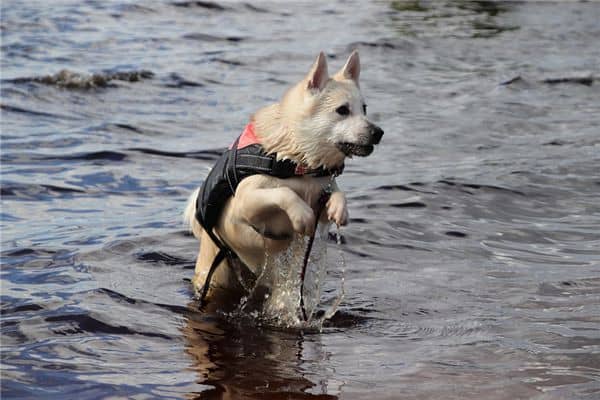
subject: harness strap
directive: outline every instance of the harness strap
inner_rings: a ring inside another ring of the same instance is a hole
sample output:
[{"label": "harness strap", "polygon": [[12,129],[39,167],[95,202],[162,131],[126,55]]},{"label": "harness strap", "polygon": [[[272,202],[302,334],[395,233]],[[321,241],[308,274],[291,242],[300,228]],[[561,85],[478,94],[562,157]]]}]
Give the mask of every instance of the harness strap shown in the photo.
[{"label": "harness strap", "polygon": [[[239,182],[238,171],[242,173],[250,173],[254,174],[261,173],[280,178],[288,178],[298,176],[309,176],[318,177],[335,175],[340,176],[344,169],[344,165],[335,168],[329,169],[322,167],[314,169],[310,169],[289,159],[284,159],[278,160],[275,153],[269,154],[265,153],[261,146],[257,144],[250,145],[242,149],[236,147],[241,138],[239,136],[229,150],[227,168],[226,172],[228,181],[233,192]],[[251,146],[253,147],[250,151],[246,150]],[[230,176],[233,175],[233,180]]]},{"label": "harness strap", "polygon": [[[277,154],[266,154],[255,137],[252,124],[249,124],[242,135],[238,136],[230,148],[226,158],[223,175],[229,187],[230,195],[234,196],[241,179],[251,175],[261,173],[284,179],[296,176],[311,176],[315,177],[332,175],[337,176],[343,172],[344,165],[330,170],[323,167],[312,170],[308,170],[303,166],[291,160],[277,160]],[[209,269],[200,297],[200,306],[204,303],[210,286],[210,282],[215,271],[223,261],[227,260],[231,268],[235,269],[235,263],[239,266],[239,275],[245,274],[256,278],[255,274],[241,262],[237,263],[233,262],[238,258],[237,254],[218,237],[213,231],[213,226],[206,224],[203,217],[203,209],[202,202],[203,191],[201,191],[196,201],[196,219],[208,234],[210,238],[219,249]],[[302,274],[302,292],[304,287],[304,277],[314,238],[314,232],[309,241],[305,256]],[[315,227],[316,231],[319,217],[328,198],[328,194],[324,192],[319,201],[319,210]],[[304,319],[307,320],[303,296],[301,292],[301,306]],[[237,152],[250,146],[256,146],[249,151]]]},{"label": "harness strap", "polygon": [[210,286],[210,282],[215,271],[222,261],[227,257],[227,252],[223,249],[219,249],[219,250],[212,263],[207,274],[199,300],[200,300],[200,306],[206,305],[205,304],[206,297]]},{"label": "harness strap", "polygon": [[[204,306],[212,277],[218,266],[227,258],[229,262],[230,266],[232,266],[234,257],[236,257],[235,253],[216,236],[212,229],[205,229],[205,230],[213,242],[219,249],[210,267],[204,283],[202,291],[199,298],[200,306]],[[205,225],[202,219],[201,213],[197,213],[196,217],[198,218],[200,225],[204,227]]]},{"label": "harness strap", "polygon": [[236,166],[237,164],[237,156],[238,144],[240,140],[241,136],[238,136],[229,152],[228,162],[227,164],[225,173],[232,195],[235,196],[236,189],[239,183]]},{"label": "harness strap", "polygon": [[295,164],[290,160],[283,160],[277,161],[275,155],[258,154],[238,153],[236,167],[240,169],[254,171],[258,173],[262,173],[281,178],[291,177],[295,175]]}]

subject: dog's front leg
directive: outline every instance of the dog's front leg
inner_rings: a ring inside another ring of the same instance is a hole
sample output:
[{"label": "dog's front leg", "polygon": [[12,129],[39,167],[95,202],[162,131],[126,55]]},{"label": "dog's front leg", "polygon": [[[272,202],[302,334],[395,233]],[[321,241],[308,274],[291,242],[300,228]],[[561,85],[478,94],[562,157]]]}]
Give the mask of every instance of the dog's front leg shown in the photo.
[{"label": "dog's front leg", "polygon": [[326,206],[328,220],[337,224],[335,225],[342,226],[347,225],[348,221],[348,214],[346,198],[344,193],[340,191],[336,191],[331,194]]},{"label": "dog's front leg", "polygon": [[333,190],[328,201],[326,205],[326,215],[328,220],[337,224],[335,225],[342,226],[347,225],[348,221],[348,214],[346,198],[345,194],[340,190],[336,182],[334,180],[331,185]]},{"label": "dog's front leg", "polygon": [[234,212],[241,219],[258,231],[268,236],[287,236],[291,237],[294,232],[304,235],[310,235],[314,232],[315,220],[315,215],[313,210],[298,194],[288,187],[260,188],[252,184],[252,180],[248,178],[242,182],[238,188],[235,198],[236,208]]}]

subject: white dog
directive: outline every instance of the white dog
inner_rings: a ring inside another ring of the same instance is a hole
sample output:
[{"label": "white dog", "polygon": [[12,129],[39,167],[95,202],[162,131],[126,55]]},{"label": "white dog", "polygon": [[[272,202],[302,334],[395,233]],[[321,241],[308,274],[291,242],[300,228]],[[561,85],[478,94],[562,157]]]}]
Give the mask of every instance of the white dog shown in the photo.
[{"label": "white dog", "polygon": [[317,220],[345,225],[348,219],[345,195],[336,186],[335,177],[343,171],[345,157],[369,155],[382,138],[383,131],[367,119],[365,102],[359,88],[360,60],[356,50],[350,56],[342,69],[330,78],[324,53],[320,53],[307,76],[286,92],[280,102],[264,107],[254,114],[240,137],[219,159],[202,186],[190,198],[184,215],[195,236],[201,241],[193,282],[196,291],[202,299],[215,298],[216,292],[235,293],[238,300],[245,285],[239,283],[240,278],[249,280],[265,262],[265,254],[275,254],[288,248],[296,235],[313,235]]}]

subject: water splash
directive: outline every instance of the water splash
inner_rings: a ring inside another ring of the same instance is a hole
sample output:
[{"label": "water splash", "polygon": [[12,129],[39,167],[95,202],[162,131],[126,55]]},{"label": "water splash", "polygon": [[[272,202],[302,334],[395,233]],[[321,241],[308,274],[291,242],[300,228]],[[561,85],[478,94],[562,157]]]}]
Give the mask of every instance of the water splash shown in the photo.
[{"label": "water splash", "polygon": [[[261,324],[289,329],[321,330],[326,319],[331,318],[337,309],[344,296],[344,279],[345,263],[341,248],[341,237],[338,229],[336,233],[341,265],[341,289],[333,298],[324,298],[323,289],[327,276],[328,264],[327,241],[329,224],[320,224],[316,232],[304,279],[304,290],[301,294],[302,281],[301,274],[304,257],[308,243],[308,238],[298,235],[286,251],[274,255],[266,253],[265,262],[257,274],[257,278],[254,285],[250,288],[245,285],[248,293],[240,302],[238,309],[228,316],[236,318],[251,318]],[[301,305],[301,296],[303,296],[307,319],[302,318]]]},{"label": "water splash", "polygon": [[329,319],[334,315],[338,308],[345,295],[345,276],[346,264],[342,247],[342,236],[340,232],[340,226],[336,226],[336,242],[340,264],[339,268],[341,273],[340,282],[340,289],[339,293],[332,304],[329,309],[324,315],[323,320]]}]

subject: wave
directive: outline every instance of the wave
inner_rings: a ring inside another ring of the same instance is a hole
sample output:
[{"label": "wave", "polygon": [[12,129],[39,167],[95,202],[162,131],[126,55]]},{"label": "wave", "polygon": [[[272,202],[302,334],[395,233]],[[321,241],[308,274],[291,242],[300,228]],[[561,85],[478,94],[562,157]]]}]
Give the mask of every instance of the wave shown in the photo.
[{"label": "wave", "polygon": [[168,340],[173,339],[169,336],[161,333],[137,330],[132,329],[126,326],[107,323],[86,313],[72,313],[45,317],[45,321],[52,323],[56,323],[65,322],[66,324],[54,327],[53,332],[57,334],[67,335],[83,333],[102,334],[133,335],[139,335],[149,337],[160,338]]},{"label": "wave", "polygon": [[183,35],[183,39],[197,40],[207,42],[217,42],[221,41],[234,42],[240,42],[246,39],[246,38],[239,36],[217,36],[209,34],[201,33],[192,33]]},{"label": "wave", "polygon": [[468,193],[473,194],[465,189],[483,190],[501,192],[508,193],[520,196],[526,196],[526,193],[518,190],[503,187],[494,185],[465,183],[458,182],[454,180],[448,179],[442,179],[436,183],[441,184],[448,186],[454,186]]},{"label": "wave", "polygon": [[118,162],[125,161],[131,156],[126,153],[138,153],[156,156],[172,158],[189,158],[201,160],[212,161],[216,160],[223,153],[224,149],[217,149],[196,151],[180,152],[167,151],[149,148],[130,148],[123,151],[106,150],[100,151],[86,152],[74,154],[67,154],[45,155],[34,153],[16,153],[3,155],[0,160],[4,163],[11,164],[28,164],[32,162],[67,161],[95,161]]},{"label": "wave", "polygon": [[[199,8],[207,10],[223,12],[224,11],[230,11],[234,9],[233,7],[227,6],[216,2],[195,0],[196,1],[180,1],[172,3],[173,6],[181,8]],[[269,12],[267,9],[259,7],[250,3],[242,3],[241,6],[250,11],[260,13],[265,13]]]},{"label": "wave", "polygon": [[172,88],[196,87],[201,87],[205,86],[203,83],[192,81],[183,77],[177,73],[173,73],[169,75],[167,83],[164,86]]},{"label": "wave", "polygon": [[181,1],[173,3],[172,2],[173,6],[185,8],[201,8],[218,11],[223,11],[231,9],[220,4],[215,2],[205,1],[201,1],[195,0],[197,1]]},{"label": "wave", "polygon": [[35,184],[13,183],[3,184],[0,188],[0,194],[2,198],[13,197],[24,199],[41,199],[49,197],[68,197],[77,194],[85,193],[85,191],[80,189],[60,186],[45,184]]},{"label": "wave", "polygon": [[200,151],[184,152],[176,152],[166,151],[149,148],[130,148],[129,151],[152,155],[167,157],[182,158],[191,158],[203,160],[212,161],[216,160],[220,157],[224,150],[225,149],[204,150]]},{"label": "wave", "polygon": [[113,162],[116,161],[122,161],[126,159],[127,155],[121,152],[115,151],[97,151],[93,152],[88,152],[76,154],[52,155],[43,155],[35,153],[18,153],[3,155],[1,159],[3,163],[18,164],[28,164],[37,161],[93,161],[104,160]]},{"label": "wave", "polygon": [[112,87],[116,86],[112,81],[133,82],[138,82],[144,79],[150,79],[154,77],[154,73],[148,70],[112,72],[107,72],[92,74],[84,74],[64,69],[55,74],[38,77],[28,77],[5,80],[7,82],[19,84],[26,83],[39,83],[67,89],[88,89]]},{"label": "wave", "polygon": [[395,38],[389,39],[382,38],[374,41],[359,41],[351,43],[346,47],[346,51],[349,52],[355,49],[368,48],[375,48],[385,50],[395,50],[410,51],[415,49],[415,45],[411,42],[407,40],[403,39],[399,39]]},{"label": "wave", "polygon": [[143,252],[138,254],[136,258],[140,261],[153,264],[160,264],[172,266],[177,265],[182,266],[187,269],[195,267],[195,261],[191,261],[180,257],[171,255],[161,251],[151,251],[149,252]]},{"label": "wave", "polygon": [[50,113],[34,110],[29,109],[16,106],[4,104],[0,104],[0,109],[7,112],[12,112],[22,114],[27,114],[31,116],[48,117],[69,120],[76,119],[70,116]]},{"label": "wave", "polygon": [[[594,82],[598,80],[598,78],[591,75],[584,75],[582,76],[575,76],[553,77],[546,78],[538,80],[537,82],[549,85],[568,84],[578,84],[586,86],[592,86]],[[521,85],[529,83],[529,81],[521,76],[522,75],[518,75],[511,78],[501,82],[499,85],[504,86],[516,85],[521,84]]]}]

